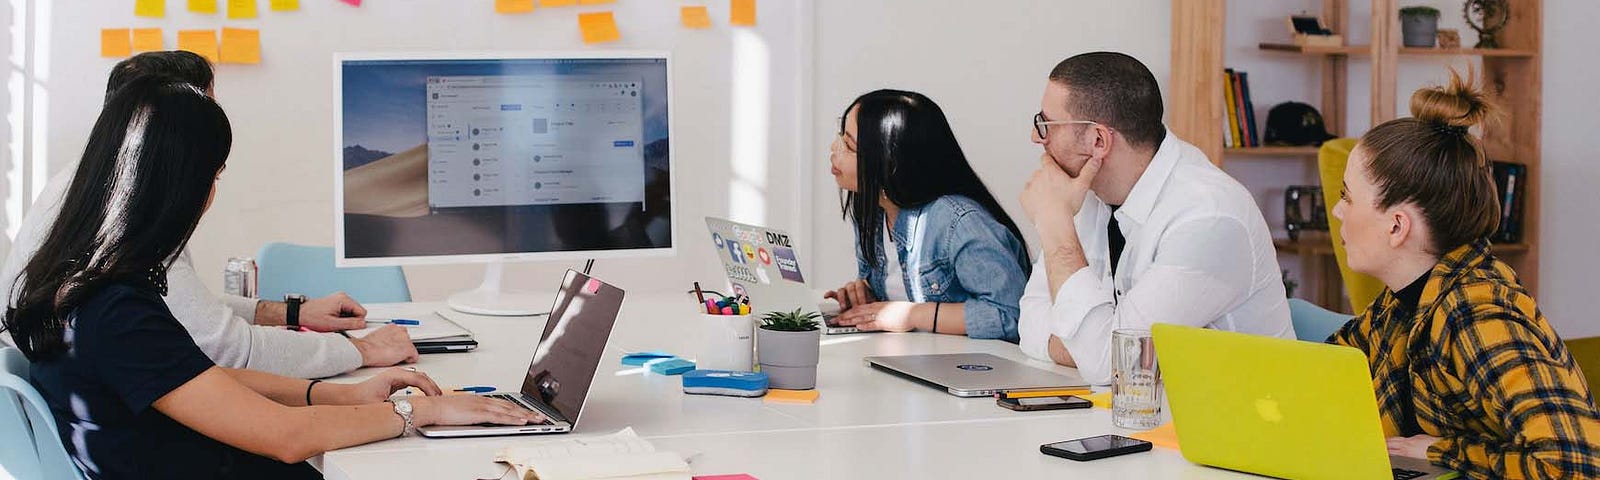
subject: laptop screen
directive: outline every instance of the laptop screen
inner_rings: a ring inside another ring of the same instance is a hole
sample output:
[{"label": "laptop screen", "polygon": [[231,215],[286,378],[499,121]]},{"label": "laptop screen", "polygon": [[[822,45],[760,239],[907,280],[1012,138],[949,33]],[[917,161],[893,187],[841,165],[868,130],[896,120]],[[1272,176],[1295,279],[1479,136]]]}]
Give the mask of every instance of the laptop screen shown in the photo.
[{"label": "laptop screen", "polygon": [[591,385],[624,297],[622,290],[578,272],[569,270],[563,280],[520,392],[553,408],[564,418],[557,419],[576,423]]}]

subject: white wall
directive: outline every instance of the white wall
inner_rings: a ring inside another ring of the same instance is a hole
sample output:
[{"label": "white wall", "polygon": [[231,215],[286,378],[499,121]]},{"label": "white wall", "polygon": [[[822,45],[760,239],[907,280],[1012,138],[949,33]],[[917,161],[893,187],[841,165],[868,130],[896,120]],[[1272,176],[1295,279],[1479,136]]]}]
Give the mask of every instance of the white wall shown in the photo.
[{"label": "white wall", "polygon": [[[281,241],[328,245],[332,243],[332,109],[331,54],[337,51],[464,50],[648,49],[669,50],[674,54],[676,195],[680,249],[677,258],[597,262],[596,273],[628,289],[651,290],[686,288],[689,280],[720,278],[700,217],[719,214],[798,230],[808,216],[799,200],[810,191],[786,180],[797,174],[809,90],[802,75],[808,60],[809,12],[803,2],[761,2],[759,28],[728,28],[726,2],[709,2],[717,28],[705,32],[678,27],[678,2],[625,1],[599,8],[542,9],[530,15],[504,16],[493,13],[493,1],[384,0],[355,9],[334,1],[304,1],[300,12],[281,13],[262,10],[260,20],[234,21],[188,13],[182,1],[169,1],[166,19],[135,18],[129,1],[105,2],[118,8],[56,8],[50,21],[48,57],[59,75],[49,80],[48,160],[53,170],[74,161],[98,112],[106,73],[115,60],[98,57],[99,27],[161,26],[171,49],[179,28],[260,27],[265,59],[261,65],[219,65],[216,93],[234,124],[234,148],[216,200],[192,243],[198,269],[219,288],[222,264],[229,255],[252,255],[264,242]],[[415,297],[434,300],[477,284],[482,266],[408,267],[407,272]],[[578,41],[577,12],[615,8],[624,40],[602,47],[585,47]],[[511,287],[547,291],[570,264],[519,264],[508,269]]]},{"label": "white wall", "polygon": [[1600,187],[1600,134],[1600,100],[1596,100],[1596,85],[1600,85],[1600,62],[1596,62],[1600,41],[1594,34],[1593,21],[1600,17],[1600,2],[1581,0],[1557,0],[1545,2],[1543,115],[1542,128],[1542,167],[1540,267],[1540,306],[1561,334],[1570,338],[1600,335],[1600,314],[1595,303],[1596,272],[1600,272]]}]

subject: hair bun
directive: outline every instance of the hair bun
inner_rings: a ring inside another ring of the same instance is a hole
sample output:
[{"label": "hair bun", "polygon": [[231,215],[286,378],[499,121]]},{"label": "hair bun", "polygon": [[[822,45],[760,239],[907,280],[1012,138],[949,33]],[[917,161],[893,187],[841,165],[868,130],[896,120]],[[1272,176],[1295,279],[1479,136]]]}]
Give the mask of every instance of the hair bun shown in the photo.
[{"label": "hair bun", "polygon": [[1412,116],[1425,122],[1433,123],[1442,127],[1449,127],[1452,132],[1482,124],[1489,116],[1495,113],[1496,108],[1476,86],[1474,80],[1465,80],[1453,67],[1450,71],[1450,80],[1446,86],[1419,89],[1412,94],[1410,108]]}]

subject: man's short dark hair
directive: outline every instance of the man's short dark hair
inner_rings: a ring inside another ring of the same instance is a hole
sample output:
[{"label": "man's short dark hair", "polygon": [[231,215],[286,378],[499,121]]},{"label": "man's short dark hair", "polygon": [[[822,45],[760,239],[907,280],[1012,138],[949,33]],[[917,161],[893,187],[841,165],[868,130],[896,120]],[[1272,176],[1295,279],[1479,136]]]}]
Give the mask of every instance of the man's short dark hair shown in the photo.
[{"label": "man's short dark hair", "polygon": [[113,68],[108,79],[106,92],[108,97],[113,93],[135,79],[151,75],[168,77],[174,80],[193,85],[203,91],[209,91],[213,85],[214,73],[210,62],[200,55],[186,51],[176,50],[174,51],[156,51],[141,53],[117,63]]},{"label": "man's short dark hair", "polygon": [[1074,56],[1060,62],[1050,73],[1050,80],[1070,88],[1066,109],[1075,119],[1094,121],[1120,132],[1132,147],[1156,149],[1167,132],[1162,122],[1163,106],[1160,90],[1155,78],[1148,68],[1138,60],[1128,55],[1114,52],[1093,52]]}]

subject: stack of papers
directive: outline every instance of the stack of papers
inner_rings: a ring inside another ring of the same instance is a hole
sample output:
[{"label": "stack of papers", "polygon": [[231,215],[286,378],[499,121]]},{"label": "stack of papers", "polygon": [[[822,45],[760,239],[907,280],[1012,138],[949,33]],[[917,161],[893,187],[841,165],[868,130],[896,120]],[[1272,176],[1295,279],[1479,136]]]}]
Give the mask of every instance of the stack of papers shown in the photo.
[{"label": "stack of papers", "polygon": [[637,436],[630,427],[614,434],[597,437],[567,439],[507,447],[496,454],[495,461],[510,464],[521,480],[691,480],[690,466],[679,455],[669,452],[659,452],[647,441]]},{"label": "stack of papers", "polygon": [[[418,321],[418,325],[403,325],[413,342],[429,342],[460,341],[473,340],[472,332],[443,316],[437,313],[432,313],[411,319]],[[353,338],[362,338],[387,324],[371,323],[364,329],[346,331],[347,335]],[[392,319],[369,317],[369,321],[386,322]]]}]

